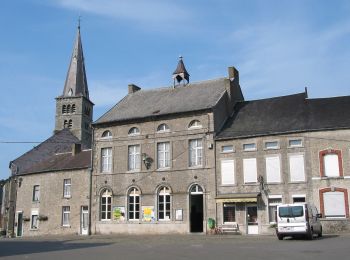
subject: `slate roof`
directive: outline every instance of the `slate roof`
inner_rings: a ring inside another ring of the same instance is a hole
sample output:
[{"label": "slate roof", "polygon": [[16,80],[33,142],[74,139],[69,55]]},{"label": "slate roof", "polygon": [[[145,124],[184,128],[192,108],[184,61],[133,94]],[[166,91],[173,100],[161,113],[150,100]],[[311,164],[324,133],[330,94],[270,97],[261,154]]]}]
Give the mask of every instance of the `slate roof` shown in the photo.
[{"label": "slate roof", "polygon": [[131,120],[170,114],[189,112],[209,109],[213,108],[224,94],[225,92],[225,85],[230,83],[228,78],[221,78],[219,79],[211,80],[193,83],[178,87],[175,88],[171,87],[137,91],[126,96],[110,110],[97,120],[94,124],[106,123],[110,122]]},{"label": "slate roof", "polygon": [[[72,134],[68,129],[63,129],[52,136],[32,149],[16,159],[10,162],[10,167],[12,162],[17,169],[17,175],[26,174],[30,168],[33,168],[35,164],[43,161],[48,159],[58,153],[62,153],[71,152],[73,143],[80,143],[79,139]],[[85,149],[84,145],[81,149]]]},{"label": "slate roof", "polygon": [[71,152],[60,154],[56,154],[41,162],[34,165],[26,170],[24,174],[36,173],[56,171],[65,170],[71,170],[82,169],[87,168],[91,166],[91,150],[85,150],[73,156]]},{"label": "slate roof", "polygon": [[240,102],[236,104],[234,116],[228,120],[223,129],[217,136],[217,139],[236,138],[252,137],[286,133],[312,131],[327,130],[350,128],[350,118],[347,113],[350,109],[350,96],[328,98],[310,99],[306,98],[306,92],[292,95],[277,97],[266,99]]}]

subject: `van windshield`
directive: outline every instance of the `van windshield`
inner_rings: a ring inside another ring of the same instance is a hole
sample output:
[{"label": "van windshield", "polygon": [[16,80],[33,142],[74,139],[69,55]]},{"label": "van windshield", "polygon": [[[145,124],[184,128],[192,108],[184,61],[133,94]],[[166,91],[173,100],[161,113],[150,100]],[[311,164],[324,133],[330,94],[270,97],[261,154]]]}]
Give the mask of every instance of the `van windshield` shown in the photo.
[{"label": "van windshield", "polygon": [[279,217],[283,218],[287,218],[302,217],[303,215],[303,206],[290,206],[288,207],[280,207],[279,210]]}]

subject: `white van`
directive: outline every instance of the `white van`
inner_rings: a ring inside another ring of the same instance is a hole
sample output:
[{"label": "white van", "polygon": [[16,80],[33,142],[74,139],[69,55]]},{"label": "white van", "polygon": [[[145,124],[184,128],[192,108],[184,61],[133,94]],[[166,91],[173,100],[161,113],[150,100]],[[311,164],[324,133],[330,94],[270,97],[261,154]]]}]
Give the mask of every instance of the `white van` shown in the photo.
[{"label": "white van", "polygon": [[301,235],[305,236],[309,240],[313,239],[314,234],[317,234],[320,238],[322,235],[322,226],[319,219],[323,216],[318,212],[316,207],[307,203],[296,203],[294,204],[282,204],[277,206],[277,226],[276,233],[279,240],[281,240],[287,236],[294,236]]}]

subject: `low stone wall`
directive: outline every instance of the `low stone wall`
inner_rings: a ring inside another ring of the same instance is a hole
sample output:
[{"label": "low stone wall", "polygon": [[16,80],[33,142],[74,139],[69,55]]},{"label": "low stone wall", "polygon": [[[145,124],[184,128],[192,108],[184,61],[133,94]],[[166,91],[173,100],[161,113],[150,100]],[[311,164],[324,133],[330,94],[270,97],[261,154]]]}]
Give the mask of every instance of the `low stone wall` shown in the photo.
[{"label": "low stone wall", "polygon": [[321,219],[321,223],[323,228],[323,233],[327,233],[329,234],[343,232],[350,232],[350,221],[347,219]]}]

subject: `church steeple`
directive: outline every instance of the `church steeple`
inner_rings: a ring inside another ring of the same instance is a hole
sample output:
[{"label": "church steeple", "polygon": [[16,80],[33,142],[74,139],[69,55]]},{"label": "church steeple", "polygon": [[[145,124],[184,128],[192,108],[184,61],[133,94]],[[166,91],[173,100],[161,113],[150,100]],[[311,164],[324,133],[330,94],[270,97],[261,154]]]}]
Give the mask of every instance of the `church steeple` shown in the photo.
[{"label": "church steeple", "polygon": [[78,27],[72,55],[69,66],[63,92],[63,96],[67,97],[68,96],[81,96],[85,97],[89,100],[89,94],[86,75],[85,68],[83,51],[81,39],[80,28],[80,19]]},{"label": "church steeple", "polygon": [[188,84],[189,82],[189,78],[190,76],[186,69],[184,64],[183,61],[183,57],[181,56],[180,55],[179,60],[176,70],[173,72],[174,86],[175,88],[175,85],[176,81],[179,85],[182,81],[186,80]]},{"label": "church steeple", "polygon": [[84,57],[80,32],[80,18],[73,49],[73,51],[70,62],[62,95],[56,98],[56,109],[55,132],[59,131],[67,127],[85,146],[90,147],[91,143],[92,135],[91,125],[93,116],[93,103],[90,101],[87,81],[85,69]]}]

